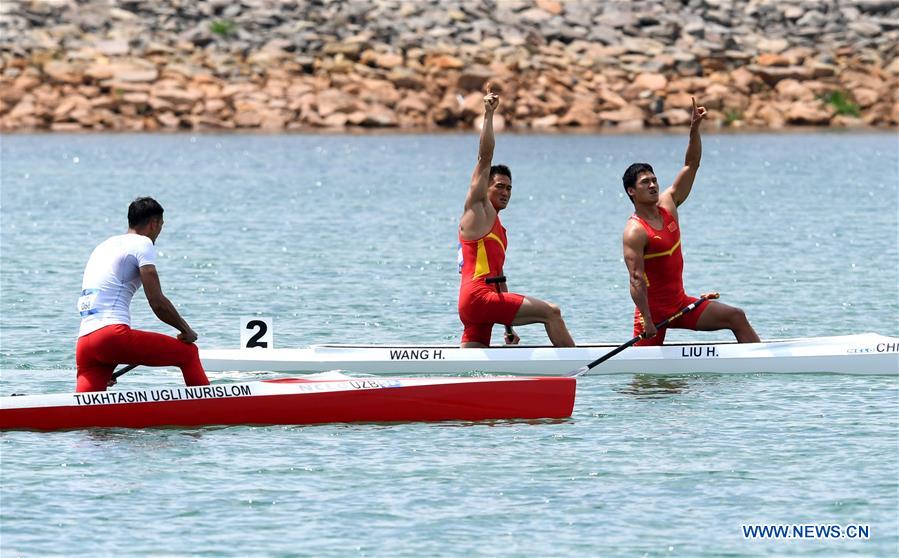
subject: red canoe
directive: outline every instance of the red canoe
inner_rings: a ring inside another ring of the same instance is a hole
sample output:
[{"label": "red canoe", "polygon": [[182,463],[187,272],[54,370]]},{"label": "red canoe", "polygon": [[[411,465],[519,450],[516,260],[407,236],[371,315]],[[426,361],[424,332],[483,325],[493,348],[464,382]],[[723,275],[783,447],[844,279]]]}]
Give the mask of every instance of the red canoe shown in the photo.
[{"label": "red canoe", "polygon": [[141,428],[170,426],[315,424],[319,423],[420,421],[561,418],[572,415],[577,381],[568,377],[376,378],[355,378],[332,374],[325,377],[301,378],[142,390],[0,397],[0,429],[56,430],[101,427]]}]

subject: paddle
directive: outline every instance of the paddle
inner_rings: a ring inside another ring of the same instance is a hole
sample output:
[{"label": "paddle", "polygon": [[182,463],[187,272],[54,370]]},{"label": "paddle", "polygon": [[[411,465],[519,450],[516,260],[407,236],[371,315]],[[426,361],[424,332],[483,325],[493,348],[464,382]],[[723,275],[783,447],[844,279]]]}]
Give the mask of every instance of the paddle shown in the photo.
[{"label": "paddle", "polygon": [[[504,284],[506,282],[506,278],[503,274],[503,276],[490,277],[485,280],[486,284],[494,284],[496,289],[497,293],[501,293],[500,284]],[[505,325],[505,339],[507,344],[511,343],[514,338],[514,334],[510,325]]]},{"label": "paddle", "polygon": [[121,376],[139,366],[138,364],[132,364],[120,369],[121,370],[115,371],[112,375],[111,380],[115,380]]},{"label": "paddle", "polygon": [[[646,337],[644,332],[621,345],[585,366],[567,373],[564,375],[570,377],[577,377],[583,375],[591,369],[605,361],[613,357]],[[671,322],[694,309],[705,300],[711,300],[719,298],[719,293],[704,294],[697,300],[665,319],[655,325],[656,329],[658,330],[666,326]]]}]

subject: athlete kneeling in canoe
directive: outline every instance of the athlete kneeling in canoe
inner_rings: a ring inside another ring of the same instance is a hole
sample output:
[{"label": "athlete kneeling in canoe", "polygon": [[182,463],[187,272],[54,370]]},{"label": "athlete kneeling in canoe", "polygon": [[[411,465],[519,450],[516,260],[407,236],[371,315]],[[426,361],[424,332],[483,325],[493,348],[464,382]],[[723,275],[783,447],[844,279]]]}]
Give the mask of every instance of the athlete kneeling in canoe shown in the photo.
[{"label": "athlete kneeling in canoe", "polygon": [[[520,325],[542,322],[554,346],[575,346],[562,318],[559,307],[539,299],[509,292],[502,276],[507,244],[506,229],[502,226],[498,213],[508,205],[512,189],[511,171],[504,165],[492,166],[494,147],[493,115],[499,103],[499,96],[492,91],[484,97],[485,115],[481,132],[478,159],[466,200],[459,227],[461,285],[458,306],[459,315],[464,327],[460,347],[489,347],[493,324]],[[510,344],[517,344],[520,337],[508,326],[505,341]]]},{"label": "athlete kneeling in canoe", "polygon": [[[180,367],[187,385],[192,386],[209,384],[195,345],[197,335],[163,294],[155,265],[156,257],[155,241],[163,228],[163,207],[151,197],[134,199],[128,210],[128,233],[109,238],[94,249],[85,268],[78,308],[82,317],[76,351],[77,375],[76,392],[105,391],[111,380],[114,369],[119,364]],[[134,294],[142,284],[151,308],[159,319],[180,331],[176,338],[161,334],[130,329],[130,304]]]},{"label": "athlete kneeling in canoe", "polygon": [[[623,254],[630,278],[630,293],[636,306],[634,318],[634,337],[645,331],[645,338],[635,345],[662,345],[667,328],[657,332],[654,324],[673,315],[698,299],[685,294],[683,286],[683,261],[677,208],[686,200],[691,190],[701,159],[700,123],[706,115],[705,107],[697,107],[694,99],[688,147],[683,167],[670,187],[660,194],[658,181],[651,166],[646,163],[633,163],[623,174],[623,185],[635,208],[625,227],[623,238]],[[667,327],[707,331],[730,329],[739,342],[758,342],[759,338],[741,309],[716,302],[704,301],[694,310],[675,319]]]}]

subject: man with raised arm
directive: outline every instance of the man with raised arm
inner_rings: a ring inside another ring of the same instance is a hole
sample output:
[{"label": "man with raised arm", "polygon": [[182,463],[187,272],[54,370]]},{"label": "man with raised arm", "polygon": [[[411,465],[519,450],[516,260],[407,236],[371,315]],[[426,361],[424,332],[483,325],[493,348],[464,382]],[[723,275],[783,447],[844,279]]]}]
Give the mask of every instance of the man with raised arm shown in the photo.
[{"label": "man with raised arm", "polygon": [[[155,242],[163,228],[163,207],[151,197],[140,197],[131,202],[128,211],[129,228],[126,234],[110,237],[94,249],[85,268],[78,308],[82,317],[76,351],[77,376],[76,392],[103,391],[111,384],[114,368],[119,364],[180,367],[186,384],[192,386],[209,384],[195,345],[197,335],[163,293],[155,266],[156,256]],[[180,332],[177,337],[131,329],[130,303],[134,294],[142,285],[151,308],[157,317]]]},{"label": "man with raised arm", "polygon": [[[704,107],[697,107],[694,98],[689,139],[684,165],[669,188],[659,194],[659,184],[651,166],[646,163],[635,163],[629,166],[623,176],[623,185],[636,210],[626,224],[623,236],[623,252],[630,279],[630,294],[636,306],[634,318],[634,337],[645,332],[645,338],[636,345],[662,345],[667,328],[657,331],[653,324],[671,316],[698,299],[685,294],[683,286],[683,261],[677,208],[686,200],[691,190],[701,160],[700,124],[707,114]],[[681,316],[670,323],[668,327],[707,331],[730,329],[739,342],[758,342],[759,338],[741,309],[706,300],[694,310]]]},{"label": "man with raised arm", "polygon": [[[477,164],[474,170],[459,227],[461,285],[458,305],[459,315],[464,327],[460,347],[489,347],[493,324],[503,324],[507,326],[543,323],[553,346],[575,346],[562,318],[559,307],[539,299],[509,292],[504,281],[492,283],[488,279],[502,279],[507,244],[506,231],[499,218],[499,211],[507,207],[512,191],[511,170],[505,165],[492,166],[494,147],[493,115],[499,103],[499,95],[492,90],[484,97],[485,113],[481,132]],[[508,344],[518,344],[519,336],[509,326],[505,339]]]}]

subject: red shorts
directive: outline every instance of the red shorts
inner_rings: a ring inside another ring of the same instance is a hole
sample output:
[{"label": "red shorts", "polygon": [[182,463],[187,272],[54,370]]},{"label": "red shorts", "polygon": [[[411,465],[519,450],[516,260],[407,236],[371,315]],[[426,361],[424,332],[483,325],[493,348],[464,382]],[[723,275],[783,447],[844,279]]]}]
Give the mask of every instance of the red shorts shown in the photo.
[{"label": "red shorts", "polygon": [[[697,323],[702,314],[708,306],[708,299],[691,311],[679,317],[664,328],[660,329],[655,337],[638,341],[634,346],[653,346],[662,345],[668,328],[697,330]],[[656,323],[668,318],[699,299],[685,294],[682,299],[673,304],[668,304],[657,306],[650,305],[650,310]],[[635,307],[633,336],[639,336],[643,331],[642,314]]]},{"label": "red shorts", "polygon": [[512,325],[525,296],[510,292],[497,292],[495,288],[482,282],[475,282],[466,284],[460,291],[459,304],[459,315],[464,327],[462,342],[477,342],[489,347],[493,324]]},{"label": "red shorts", "polygon": [[181,368],[186,385],[190,386],[210,384],[199,359],[197,346],[192,343],[185,343],[173,337],[157,333],[134,330],[123,324],[116,324],[107,326],[78,338],[76,350],[76,359],[77,369],[76,392],[105,391],[116,366],[120,364],[136,364],[152,366],[177,366]]}]

